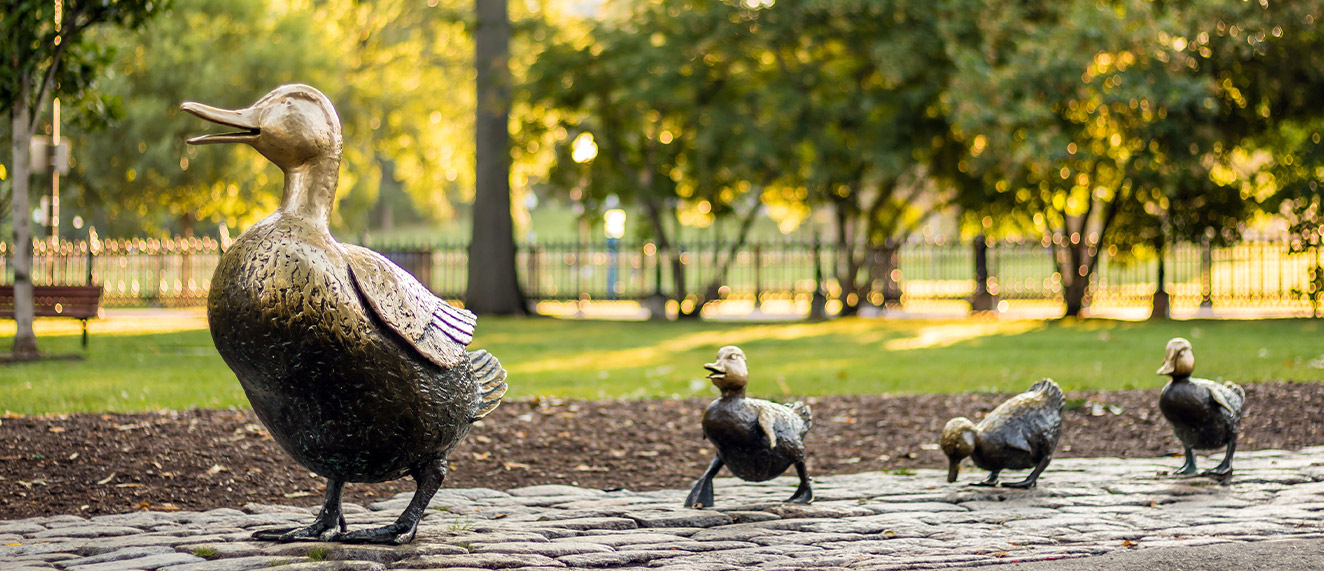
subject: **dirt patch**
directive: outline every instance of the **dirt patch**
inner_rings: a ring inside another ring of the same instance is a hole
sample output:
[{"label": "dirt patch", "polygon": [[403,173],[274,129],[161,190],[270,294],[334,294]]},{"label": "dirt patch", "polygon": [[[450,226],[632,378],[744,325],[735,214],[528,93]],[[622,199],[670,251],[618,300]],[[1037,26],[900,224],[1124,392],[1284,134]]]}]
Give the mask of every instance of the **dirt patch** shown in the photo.
[{"label": "dirt patch", "polygon": [[[277,446],[249,410],[190,410],[135,414],[98,414],[5,418],[0,423],[0,519],[56,514],[105,514],[147,509],[203,510],[251,503],[320,504],[324,481],[296,463]],[[709,399],[597,401],[535,399],[506,402],[486,419],[451,456],[451,473],[444,486],[505,489],[545,483],[640,490],[688,487],[705,469],[713,453],[699,429],[699,417]],[[976,418],[1007,398],[1005,394],[833,396],[805,398],[815,412],[815,425],[808,438],[810,475],[945,467],[945,459],[935,447],[939,431],[949,418],[960,415]],[[1181,452],[1157,406],[1157,390],[1070,393],[1058,457],[1154,457]],[[1324,383],[1266,383],[1246,386],[1248,403],[1239,450],[1324,445]],[[407,479],[379,484],[350,484],[345,501],[364,503],[414,489]]]}]

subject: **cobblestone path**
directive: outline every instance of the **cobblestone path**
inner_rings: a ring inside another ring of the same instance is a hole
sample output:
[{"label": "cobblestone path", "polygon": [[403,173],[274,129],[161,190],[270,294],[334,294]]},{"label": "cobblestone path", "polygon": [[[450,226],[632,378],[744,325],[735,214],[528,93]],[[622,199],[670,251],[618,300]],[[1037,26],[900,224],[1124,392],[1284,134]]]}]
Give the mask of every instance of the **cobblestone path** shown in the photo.
[{"label": "cobblestone path", "polygon": [[[307,543],[275,544],[249,541],[253,529],[311,523],[312,509],[258,504],[203,512],[144,512],[83,518],[74,514],[0,522],[0,568],[12,571],[51,568],[84,571],[166,570],[193,571],[260,569],[275,566],[285,570],[480,569],[559,569],[616,568],[676,570],[781,569],[931,569],[1073,558],[1156,547],[1324,537],[1324,446],[1294,451],[1258,451],[1239,454],[1234,478],[1225,486],[1204,478],[1173,479],[1159,474],[1180,464],[1180,459],[1064,459],[1053,462],[1036,489],[1028,491],[969,487],[984,475],[966,472],[957,484],[944,483],[945,472],[924,469],[914,474],[865,473],[816,479],[816,503],[806,506],[779,503],[795,490],[793,477],[755,485],[731,479],[717,479],[715,509],[681,509],[685,490],[649,492],[605,491],[555,485],[500,491],[485,489],[444,489],[437,494],[413,544],[397,547]],[[350,529],[391,523],[408,501],[409,493],[365,507],[346,504]],[[1212,466],[1217,459],[1201,458],[1201,465]]]}]

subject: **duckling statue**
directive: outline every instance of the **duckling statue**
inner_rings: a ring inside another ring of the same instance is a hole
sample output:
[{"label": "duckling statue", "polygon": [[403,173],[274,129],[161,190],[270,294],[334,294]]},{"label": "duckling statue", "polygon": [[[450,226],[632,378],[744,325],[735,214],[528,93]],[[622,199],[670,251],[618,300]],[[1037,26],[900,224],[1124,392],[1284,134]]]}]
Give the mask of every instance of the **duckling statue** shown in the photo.
[{"label": "duckling statue", "polygon": [[[328,479],[323,507],[313,523],[305,528],[258,531],[254,538],[279,541],[312,540],[399,544],[410,542],[429,502],[447,474],[447,457],[477,421],[497,407],[506,389],[506,370],[486,351],[466,352],[476,324],[474,314],[452,307],[395,264],[369,249],[337,242],[327,229],[335,198],[342,147],[340,120],[329,98],[307,85],[284,85],[244,109],[226,110],[188,101],[181,110],[238,131],[191,138],[189,144],[247,143],[285,172],[280,208],[239,236],[221,258],[213,276],[208,303],[208,320],[215,345],[242,385],[256,414],[279,445],[308,469]],[[403,514],[391,526],[347,532],[340,499],[345,482],[381,482],[408,475],[417,481],[417,491]]]},{"label": "duckling statue", "polygon": [[764,400],[744,397],[748,374],[746,357],[739,347],[727,346],[719,349],[716,361],[703,365],[709,372],[708,378],[721,390],[721,397],[711,403],[705,411],[702,420],[703,434],[718,450],[706,473],[697,481],[686,499],[686,507],[701,508],[713,506],[713,478],[725,464],[735,476],[744,480],[759,482],[776,478],[794,464],[799,478],[799,486],[787,502],[806,503],[812,502],[813,494],[805,463],[804,437],[812,425],[812,415],[808,406],[798,402],[786,406]]},{"label": "duckling statue", "polygon": [[1049,464],[1060,435],[1064,396],[1059,386],[1052,380],[1046,378],[1034,384],[1029,390],[1014,397],[998,406],[976,425],[964,417],[954,418],[947,423],[941,434],[940,447],[949,459],[948,482],[955,482],[959,473],[961,460],[970,456],[975,465],[991,472],[986,480],[971,484],[981,486],[996,486],[1001,470],[1033,469],[1024,481],[1013,483],[1003,483],[1003,487],[1027,489],[1035,486],[1040,475]]},{"label": "duckling statue", "polygon": [[1245,397],[1243,388],[1231,382],[1219,383],[1205,379],[1191,378],[1194,367],[1194,358],[1190,342],[1183,338],[1174,338],[1167,343],[1165,361],[1156,374],[1171,376],[1170,380],[1160,393],[1159,408],[1165,418],[1172,424],[1175,434],[1185,447],[1185,464],[1173,474],[1187,475],[1196,473],[1196,461],[1193,449],[1212,449],[1226,446],[1226,453],[1222,463],[1201,475],[1223,478],[1232,474],[1232,461],[1236,446]]}]

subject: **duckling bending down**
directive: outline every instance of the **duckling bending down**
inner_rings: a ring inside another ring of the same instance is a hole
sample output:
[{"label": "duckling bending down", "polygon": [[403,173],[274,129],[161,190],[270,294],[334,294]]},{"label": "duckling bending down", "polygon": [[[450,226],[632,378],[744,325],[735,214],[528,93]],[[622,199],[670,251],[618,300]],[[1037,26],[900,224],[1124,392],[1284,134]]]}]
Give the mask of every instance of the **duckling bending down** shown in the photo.
[{"label": "duckling bending down", "polygon": [[1033,469],[1026,479],[1017,483],[1003,483],[1004,488],[1029,488],[1035,486],[1040,475],[1050,462],[1060,435],[1064,397],[1060,388],[1052,379],[1042,379],[1026,391],[1001,404],[976,425],[964,417],[955,418],[948,422],[941,435],[940,447],[949,459],[948,483],[957,480],[961,460],[968,456],[980,468],[991,471],[988,479],[971,485],[996,486],[1001,470]]},{"label": "duckling bending down", "polygon": [[[403,269],[369,249],[336,242],[327,228],[335,198],[342,147],[340,121],[330,101],[316,89],[302,85],[281,86],[245,109],[226,110],[190,102],[182,105],[183,111],[239,131],[192,138],[189,144],[248,143],[286,174],[280,208],[239,236],[225,252],[213,276],[208,303],[209,326],[218,351],[237,376],[256,413],[278,443],[300,463],[328,480],[324,504],[312,525],[300,529],[258,531],[254,538],[280,541],[313,540],[403,544],[411,541],[425,509],[447,474],[447,457],[475,423],[497,407],[506,389],[505,373],[496,358],[484,351],[468,352],[476,317],[437,298]],[[347,533],[340,500],[345,482],[379,482],[408,475],[417,480],[417,492],[403,514],[390,526]]]},{"label": "duckling bending down", "polygon": [[812,425],[812,415],[808,406],[798,402],[787,406],[764,400],[744,397],[748,374],[745,354],[736,346],[727,346],[719,349],[716,362],[703,365],[710,372],[708,376],[721,391],[721,398],[712,402],[705,411],[702,422],[704,436],[716,447],[716,455],[705,474],[697,481],[687,498],[685,505],[694,509],[713,506],[713,478],[725,464],[735,476],[744,480],[759,482],[777,477],[793,464],[800,479],[798,488],[787,502],[811,503],[813,494],[805,463],[804,437]]},{"label": "duckling bending down", "polygon": [[1159,400],[1159,409],[1173,427],[1174,432],[1185,448],[1185,464],[1173,474],[1183,475],[1196,473],[1196,460],[1192,449],[1212,449],[1226,446],[1226,455],[1218,466],[1201,475],[1225,477],[1232,473],[1232,461],[1236,446],[1245,397],[1243,388],[1231,382],[1219,383],[1204,379],[1190,378],[1194,368],[1194,360],[1191,344],[1185,338],[1174,338],[1167,343],[1164,362],[1156,374],[1170,376],[1171,380],[1162,390]]}]

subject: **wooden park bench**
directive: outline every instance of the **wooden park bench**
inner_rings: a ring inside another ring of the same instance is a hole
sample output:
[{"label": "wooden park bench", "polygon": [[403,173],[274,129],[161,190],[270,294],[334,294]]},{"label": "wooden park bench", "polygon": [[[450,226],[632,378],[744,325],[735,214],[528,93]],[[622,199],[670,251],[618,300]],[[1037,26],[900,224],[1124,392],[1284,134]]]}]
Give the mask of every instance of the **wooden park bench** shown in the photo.
[{"label": "wooden park bench", "polygon": [[[98,315],[100,300],[103,288],[99,285],[73,286],[60,286],[38,285],[34,287],[34,313],[36,317],[67,317],[82,320],[82,345],[85,350],[88,344],[87,320]],[[14,287],[10,285],[0,285],[0,318],[11,319],[15,318],[14,295]]]}]

